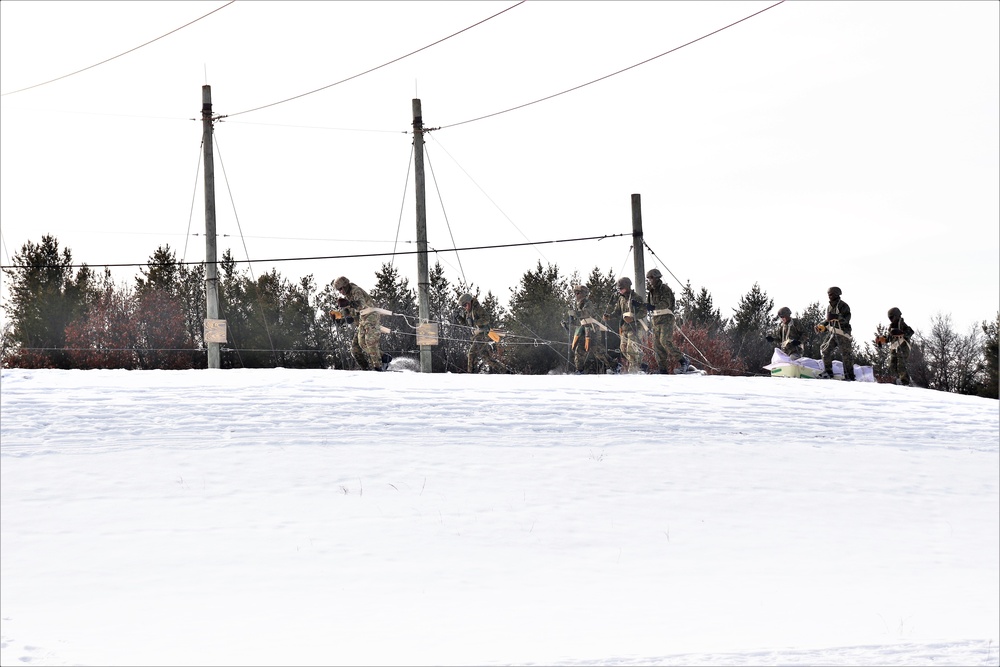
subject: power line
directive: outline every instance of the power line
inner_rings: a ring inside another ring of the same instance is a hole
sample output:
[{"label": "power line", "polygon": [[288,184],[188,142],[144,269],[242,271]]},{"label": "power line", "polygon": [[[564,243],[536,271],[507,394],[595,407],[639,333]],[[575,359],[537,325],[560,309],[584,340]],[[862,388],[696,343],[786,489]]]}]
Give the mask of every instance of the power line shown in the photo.
[{"label": "power line", "polygon": [[521,0],[515,4],[474,24],[409,53],[372,68],[314,90],[282,100],[243,111],[230,114],[221,115],[217,118],[229,118],[274,106],[310,95],[357,78],[397,62],[432,47],[482,24],[523,4],[527,0]]},{"label": "power line", "polygon": [[[508,248],[551,244],[599,240],[628,236],[632,236],[632,232],[595,236],[517,243],[462,247],[463,248],[445,248],[434,252],[439,253]],[[390,252],[321,256],[236,260],[232,260],[233,264],[250,263],[275,263],[295,261],[310,261],[340,259],[352,259],[401,255],[412,255],[423,251],[415,250],[413,251]],[[80,268],[94,266],[100,266],[108,268],[139,267],[149,266],[147,262],[141,263],[80,264],[36,265],[22,265],[18,264],[0,265],[0,269],[41,268],[45,266],[59,266],[65,268]],[[204,261],[173,262],[176,265],[196,265],[205,264]],[[222,264],[222,260],[215,263]]]},{"label": "power line", "polygon": [[445,129],[489,118],[555,98],[609,78],[645,64],[712,36],[758,15],[783,3],[786,0],[779,0],[777,3],[723,27],[662,53],[617,71],[593,80],[548,96],[500,111],[464,121],[440,126],[436,128],[428,128],[424,131],[430,132],[434,130]]},{"label": "power line", "polygon": [[235,2],[235,0],[231,0],[224,5],[204,15],[154,39],[126,51],[110,58],[81,69],[41,83],[5,93],[0,94],[0,96],[12,95],[21,92],[42,86],[78,74],[121,57],[166,37],[207,17],[227,7]]}]

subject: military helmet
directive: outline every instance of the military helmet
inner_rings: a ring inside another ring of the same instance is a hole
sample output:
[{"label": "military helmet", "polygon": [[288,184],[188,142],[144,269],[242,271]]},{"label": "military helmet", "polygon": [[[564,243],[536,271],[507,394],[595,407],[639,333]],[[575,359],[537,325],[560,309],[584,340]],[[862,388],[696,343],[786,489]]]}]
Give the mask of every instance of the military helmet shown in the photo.
[{"label": "military helmet", "polygon": [[463,293],[459,298],[458,302],[460,306],[464,306],[472,302],[473,298],[471,294],[467,293]]},{"label": "military helmet", "polygon": [[654,268],[649,270],[646,274],[646,279],[651,279],[658,280],[662,278],[662,273],[658,269]]},{"label": "military helmet", "polygon": [[891,320],[895,320],[901,317],[901,313],[900,309],[896,307],[891,307],[888,312],[888,318]]},{"label": "military helmet", "polygon": [[833,286],[828,289],[828,296],[834,297],[840,297],[842,294],[842,289],[836,286]]},{"label": "military helmet", "polygon": [[334,285],[335,289],[340,290],[347,288],[350,284],[349,279],[344,276],[340,276],[335,280]]},{"label": "military helmet", "polygon": [[779,309],[777,313],[779,318],[790,317],[791,315],[791,310],[787,306]]},{"label": "military helmet", "polygon": [[632,282],[630,278],[626,277],[620,277],[616,283],[617,289],[630,289],[632,286]]},{"label": "military helmet", "polygon": [[590,289],[585,285],[580,284],[572,286],[572,289],[575,295],[580,296],[587,297],[590,293]]}]

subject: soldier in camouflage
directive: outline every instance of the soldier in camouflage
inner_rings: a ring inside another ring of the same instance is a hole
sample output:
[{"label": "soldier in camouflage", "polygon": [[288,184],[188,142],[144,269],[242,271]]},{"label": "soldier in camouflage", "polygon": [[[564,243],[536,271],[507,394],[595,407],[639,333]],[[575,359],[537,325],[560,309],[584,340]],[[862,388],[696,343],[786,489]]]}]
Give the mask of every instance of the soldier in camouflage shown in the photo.
[{"label": "soldier in camouflage", "polygon": [[339,312],[348,323],[354,322],[356,326],[352,342],[352,356],[362,370],[383,370],[383,356],[380,349],[380,315],[369,294],[342,275],[335,280],[334,286],[341,295],[337,301]]},{"label": "soldier in camouflage", "polygon": [[914,333],[913,329],[907,325],[903,319],[899,308],[893,307],[887,313],[890,323],[887,339],[881,338],[877,341],[878,345],[889,344],[888,371],[896,376],[895,383],[899,385],[909,386],[911,382],[907,370],[907,366],[910,349],[910,341]]},{"label": "soldier in camouflage", "polygon": [[640,373],[642,360],[642,350],[640,340],[643,331],[640,324],[645,315],[646,305],[638,299],[638,295],[632,288],[632,281],[627,277],[622,277],[616,283],[618,296],[614,301],[613,308],[602,316],[604,320],[619,325],[620,349],[627,365],[627,373]]},{"label": "soldier in camouflage", "polygon": [[480,361],[488,367],[491,372],[503,372],[503,366],[493,358],[492,352],[494,340],[489,337],[492,326],[492,318],[489,312],[471,294],[465,293],[460,296],[459,305],[462,310],[460,314],[466,325],[473,329],[471,341],[467,357],[467,371],[471,373],[476,372]]},{"label": "soldier in camouflage", "polygon": [[602,374],[611,366],[604,339],[606,328],[597,317],[597,307],[590,299],[590,289],[585,285],[574,285],[575,308],[570,314],[571,325],[576,323],[572,344],[573,358],[577,374],[590,373]]},{"label": "soldier in camouflage", "polygon": [[775,344],[793,360],[801,358],[803,351],[803,346],[802,342],[805,338],[806,331],[799,320],[791,317],[791,310],[787,307],[781,307],[777,314],[780,323],[775,334],[766,336],[767,342]]},{"label": "soldier in camouflage", "polygon": [[670,287],[662,281],[662,273],[655,268],[646,273],[647,298],[646,308],[651,318],[652,328],[653,347],[660,374],[667,374],[672,372],[675,358],[680,363],[679,372],[683,373],[689,368],[689,361],[672,342],[676,323],[674,311],[675,305],[675,297]]},{"label": "soldier in camouflage", "polygon": [[849,305],[841,299],[842,291],[839,287],[834,286],[829,288],[827,293],[829,301],[825,322],[817,325],[817,332],[827,332],[827,337],[821,345],[821,352],[825,370],[818,377],[825,378],[834,378],[832,363],[835,349],[840,351],[844,369],[844,381],[855,381],[853,359],[851,329],[851,313]]}]

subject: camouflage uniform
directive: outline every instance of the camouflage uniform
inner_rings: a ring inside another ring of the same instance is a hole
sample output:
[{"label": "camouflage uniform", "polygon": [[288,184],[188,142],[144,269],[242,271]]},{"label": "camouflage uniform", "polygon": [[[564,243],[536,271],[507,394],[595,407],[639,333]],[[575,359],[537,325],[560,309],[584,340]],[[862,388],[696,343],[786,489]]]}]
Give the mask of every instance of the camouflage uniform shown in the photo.
[{"label": "camouflage uniform", "polygon": [[675,326],[675,296],[669,286],[657,278],[647,280],[647,299],[652,325],[653,348],[660,373],[672,373],[674,359],[684,365],[685,357],[673,343],[673,338]]},{"label": "camouflage uniform", "polygon": [[605,328],[598,318],[596,305],[586,296],[576,298],[576,308],[570,315],[579,323],[574,333],[572,346],[575,369],[579,373],[602,373],[613,365],[608,357],[605,341]]},{"label": "camouflage uniform", "polygon": [[[613,309],[604,315],[604,319],[618,323],[620,339],[620,349],[627,364],[628,373],[639,373],[642,360],[642,352],[640,340],[643,331],[641,320],[645,315],[645,305],[638,298],[637,293],[631,288],[625,296],[619,293],[615,300]],[[626,316],[630,318],[631,322],[625,320]]]},{"label": "camouflage uniform", "polygon": [[[897,379],[896,383],[906,386],[910,384],[907,368],[908,359],[910,350],[910,340],[915,332],[908,326],[900,315],[894,320],[890,319],[890,325],[888,368],[889,372],[895,375]],[[892,333],[897,331],[900,333]]]},{"label": "camouflage uniform", "polygon": [[778,347],[792,359],[799,359],[802,355],[803,349],[802,342],[805,338],[806,332],[800,321],[796,318],[789,317],[786,324],[783,320],[778,326],[775,338]]},{"label": "camouflage uniform", "polygon": [[341,292],[342,298],[347,300],[347,304],[340,309],[344,317],[352,317],[355,322],[355,332],[352,342],[352,355],[362,370],[382,370],[382,356],[380,348],[380,313],[373,310],[374,304],[370,295],[351,281],[346,292]]},{"label": "camouflage uniform", "polygon": [[502,366],[492,357],[493,341],[488,337],[492,326],[492,319],[489,313],[473,296],[469,308],[463,315],[466,325],[472,327],[473,332],[467,358],[467,369],[469,373],[476,372],[477,361],[481,360],[494,372],[502,370]]},{"label": "camouflage uniform", "polygon": [[851,347],[851,327],[850,323],[851,313],[849,305],[841,299],[838,294],[828,305],[826,318],[827,332],[827,337],[820,347],[826,373],[832,376],[832,363],[835,349],[839,349],[844,367],[844,380],[854,380],[854,374],[853,353]]}]

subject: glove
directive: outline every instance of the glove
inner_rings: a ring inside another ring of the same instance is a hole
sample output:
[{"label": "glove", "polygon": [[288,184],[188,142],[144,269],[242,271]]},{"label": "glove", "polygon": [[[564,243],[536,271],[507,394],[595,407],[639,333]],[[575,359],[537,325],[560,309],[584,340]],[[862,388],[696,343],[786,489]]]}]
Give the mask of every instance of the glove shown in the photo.
[{"label": "glove", "polygon": [[350,324],[354,322],[354,318],[350,316],[344,318],[346,322],[346,323]]},{"label": "glove", "polygon": [[770,335],[769,335],[765,337],[765,340],[769,343],[773,343],[774,341],[774,337]]},{"label": "glove", "polygon": [[881,346],[885,344],[887,341],[886,337],[879,335],[881,336],[877,336],[875,342],[877,346]]},{"label": "glove", "polygon": [[825,324],[824,323],[820,323],[816,325],[815,326],[815,331],[818,333],[823,333],[826,329],[827,328]]},{"label": "glove", "polygon": [[350,306],[350,300],[344,297],[339,297],[337,300],[337,304],[340,308],[344,308]]},{"label": "glove", "polygon": [[889,332],[891,336],[899,336],[903,335],[903,331],[897,328],[891,328]]},{"label": "glove", "polygon": [[656,310],[655,306],[653,304],[649,303],[650,304],[646,304],[646,306],[647,312],[651,313],[655,310]]},{"label": "glove", "polygon": [[633,308],[641,308],[645,306],[646,305],[636,300],[631,300],[631,304]]}]

